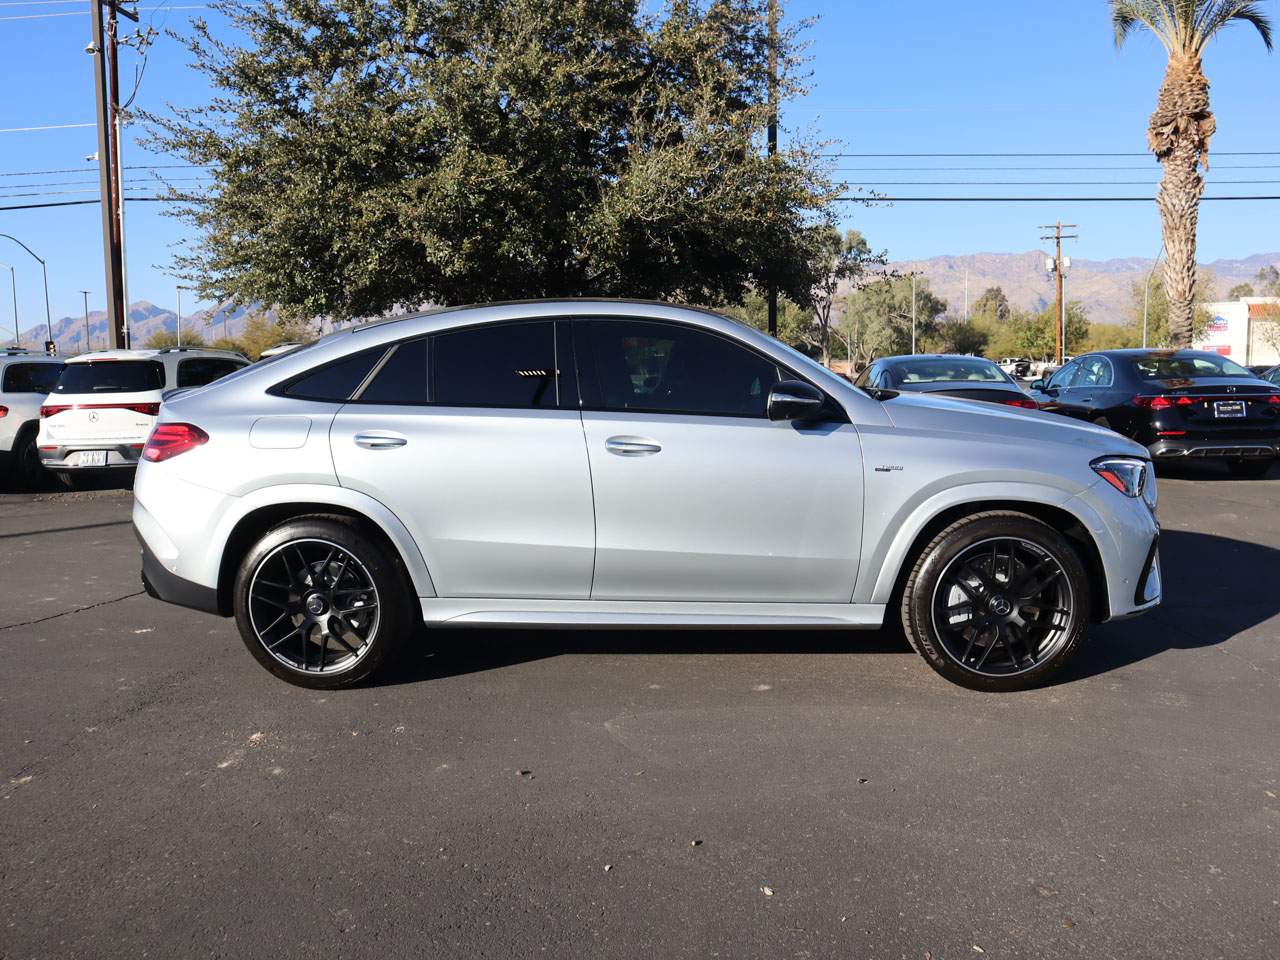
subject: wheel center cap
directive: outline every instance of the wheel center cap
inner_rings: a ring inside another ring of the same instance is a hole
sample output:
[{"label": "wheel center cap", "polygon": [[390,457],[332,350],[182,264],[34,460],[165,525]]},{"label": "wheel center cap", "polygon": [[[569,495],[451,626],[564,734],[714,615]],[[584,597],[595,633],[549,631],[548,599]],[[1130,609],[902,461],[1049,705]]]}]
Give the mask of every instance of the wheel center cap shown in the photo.
[{"label": "wheel center cap", "polygon": [[324,597],[318,594],[314,593],[305,598],[305,606],[308,612],[313,616],[321,616],[328,610],[328,603]]},{"label": "wheel center cap", "polygon": [[989,611],[997,616],[1007,616],[1011,613],[1013,608],[1011,603],[1008,598],[1002,595],[994,595],[988,602]]}]

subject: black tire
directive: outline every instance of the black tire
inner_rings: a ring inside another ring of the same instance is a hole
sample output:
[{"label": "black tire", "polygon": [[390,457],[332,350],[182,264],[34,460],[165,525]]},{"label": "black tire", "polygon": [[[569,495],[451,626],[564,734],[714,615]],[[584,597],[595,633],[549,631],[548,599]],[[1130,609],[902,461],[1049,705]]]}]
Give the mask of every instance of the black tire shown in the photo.
[{"label": "black tire", "polygon": [[[940,531],[915,558],[902,593],[901,614],[904,631],[913,648],[943,677],[969,689],[994,692],[1022,690],[1039,686],[1060,671],[1079,647],[1088,625],[1091,599],[1088,575],[1077,551],[1066,537],[1038,519],[1017,512],[991,511],[965,517]],[[1043,578],[1044,588],[1026,600],[1022,590],[1037,587]],[[998,556],[1001,543],[1010,544],[1007,559]],[[942,614],[956,610],[946,623],[940,623]],[[987,544],[992,544],[991,559],[986,558]],[[999,580],[1002,561],[1005,577]]]},{"label": "black tire", "polygon": [[1261,479],[1268,475],[1274,462],[1273,458],[1263,459],[1235,459],[1227,461],[1229,471],[1235,477],[1243,479]]},{"label": "black tire", "polygon": [[[274,675],[294,685],[314,689],[334,689],[358,685],[395,661],[421,622],[411,581],[399,558],[346,517],[314,516],[294,519],[270,530],[251,548],[239,567],[234,585],[233,610],[243,642],[257,661]],[[273,585],[283,569],[289,571],[288,588],[282,591]],[[306,605],[317,594],[329,604],[318,611]],[[284,620],[277,626],[259,631],[279,610]],[[338,607],[341,602],[355,602],[359,609],[343,610]],[[342,636],[335,636],[334,624],[342,625]],[[283,640],[279,639],[292,624],[294,630]],[[357,614],[344,622],[340,614]]]},{"label": "black tire", "polygon": [[31,491],[41,488],[47,480],[48,475],[40,461],[36,442],[37,430],[26,426],[17,436],[12,450],[10,464],[12,485],[20,489]]}]

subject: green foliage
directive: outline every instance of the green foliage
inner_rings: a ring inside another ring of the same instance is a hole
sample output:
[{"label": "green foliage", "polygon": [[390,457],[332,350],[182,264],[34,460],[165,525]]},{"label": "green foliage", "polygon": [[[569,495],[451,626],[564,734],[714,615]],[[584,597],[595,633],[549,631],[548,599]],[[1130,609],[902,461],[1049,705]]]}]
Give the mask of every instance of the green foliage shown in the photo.
[{"label": "green foliage", "polygon": [[[1164,284],[1152,281],[1146,305],[1148,335],[1147,342],[1149,346],[1168,346],[1172,343],[1169,331],[1169,302]],[[1211,272],[1201,270],[1196,282],[1193,300],[1192,343],[1200,338],[1212,317],[1204,305],[1215,298],[1216,281]],[[1130,301],[1127,313],[1127,325],[1131,328],[1135,346],[1142,346],[1144,299],[1148,293],[1145,281],[1135,281],[1131,289]]]},{"label": "green foliage", "polygon": [[1236,300],[1248,297],[1252,297],[1256,295],[1253,286],[1247,282],[1235,285],[1229,290],[1227,300]]},{"label": "green foliage", "polygon": [[[912,280],[909,275],[874,282],[852,292],[847,300],[845,321],[853,330],[853,354],[856,363],[866,363],[877,357],[910,353],[912,346]],[[925,278],[917,278],[915,297],[917,351],[936,331],[939,319],[947,310],[947,302],[933,295]]]},{"label": "green foliage", "polygon": [[158,330],[148,337],[143,346],[147,349],[161,349],[179,346],[194,347],[200,347],[205,345],[205,340],[200,334],[187,328],[182,331],[180,344],[176,331]]},{"label": "green foliage", "polygon": [[1121,349],[1141,346],[1141,332],[1130,324],[1115,324],[1095,323],[1091,327],[1083,349],[1078,352]]},{"label": "green foliage", "polygon": [[1280,272],[1275,265],[1261,268],[1255,277],[1260,289],[1258,295],[1271,297],[1280,296]]},{"label": "green foliage", "polygon": [[[872,267],[883,267],[887,262],[887,251],[873,252],[860,231],[850,229],[842,236],[832,227],[823,230],[820,257],[825,269],[814,289],[814,302],[818,332],[818,345],[821,361],[828,365],[833,357],[832,343],[833,311],[838,290],[842,284],[848,284],[855,289],[866,281]],[[836,330],[837,351],[843,359],[848,359],[850,344],[846,331]]]},{"label": "green foliage", "polygon": [[1012,309],[1007,297],[1001,287],[995,286],[986,289],[970,307],[970,318],[1002,323],[1010,319],[1012,313]]},{"label": "green foliage", "polygon": [[1199,56],[1209,41],[1222,29],[1233,21],[1246,22],[1255,27],[1268,50],[1272,49],[1271,23],[1258,0],[1111,0],[1112,20],[1117,47],[1121,46],[1134,29],[1141,25],[1150,30],[1171,53]]},{"label": "green foliage", "polygon": [[274,320],[265,313],[257,312],[248,317],[240,334],[237,339],[243,353],[251,360],[257,360],[263,351],[282,343],[291,342],[305,343],[315,339],[315,333],[309,324],[301,321],[291,321]]},{"label": "green foliage", "polygon": [[[785,297],[779,297],[777,338],[809,356],[817,356],[820,351],[819,330],[814,311],[800,306]],[[742,303],[723,308],[723,312],[760,331],[767,332],[768,324],[768,308],[766,295],[756,290],[751,290],[746,295]]]},{"label": "green foliage", "polygon": [[942,317],[925,341],[925,349],[930,352],[940,353],[984,355],[990,339],[989,329],[980,321]]},{"label": "green foliage", "polygon": [[[172,192],[197,237],[176,264],[207,299],[276,304],[284,317],[346,319],[380,314],[397,306],[555,296],[610,295],[665,298],[716,305],[742,302],[751,288],[775,287],[796,304],[809,305],[821,274],[819,248],[834,191],[819,143],[789,131],[785,148],[769,158],[761,142],[769,114],[766,0],[669,0],[658,13],[638,0],[292,0],[286,3],[221,0],[214,5],[239,33],[232,43],[198,19],[187,48],[214,92],[207,105],[148,116],[151,148],[209,168],[214,183],[205,193]],[[783,102],[802,93],[799,25],[780,30],[778,95]]]}]

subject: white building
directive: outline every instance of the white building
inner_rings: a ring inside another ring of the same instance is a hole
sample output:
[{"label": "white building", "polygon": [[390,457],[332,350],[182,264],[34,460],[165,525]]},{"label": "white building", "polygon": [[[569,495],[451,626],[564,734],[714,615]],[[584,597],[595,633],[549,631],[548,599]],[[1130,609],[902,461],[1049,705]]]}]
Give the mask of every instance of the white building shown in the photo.
[{"label": "white building", "polygon": [[1237,300],[1205,304],[1205,309],[1212,315],[1208,327],[1194,345],[1196,349],[1211,351],[1228,357],[1242,365],[1274,365],[1280,362],[1280,297],[1250,297]]}]

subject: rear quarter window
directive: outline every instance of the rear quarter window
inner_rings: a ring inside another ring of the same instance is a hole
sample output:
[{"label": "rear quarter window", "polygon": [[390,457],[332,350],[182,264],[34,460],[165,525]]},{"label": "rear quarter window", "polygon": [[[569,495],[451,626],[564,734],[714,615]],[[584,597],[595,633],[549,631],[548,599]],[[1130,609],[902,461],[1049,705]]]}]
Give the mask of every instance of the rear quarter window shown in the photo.
[{"label": "rear quarter window", "polygon": [[383,345],[354,354],[320,366],[283,383],[271,391],[285,396],[302,399],[342,403],[347,402],[389,348]]},{"label": "rear quarter window", "polygon": [[240,368],[244,364],[232,359],[213,357],[198,357],[184,359],[179,362],[177,372],[177,388],[194,387],[206,385]]},{"label": "rear quarter window", "polygon": [[7,393],[22,393],[47,394],[52,393],[64,366],[56,363],[29,363],[19,362],[9,364],[4,370],[3,379],[0,383],[0,391]]}]

